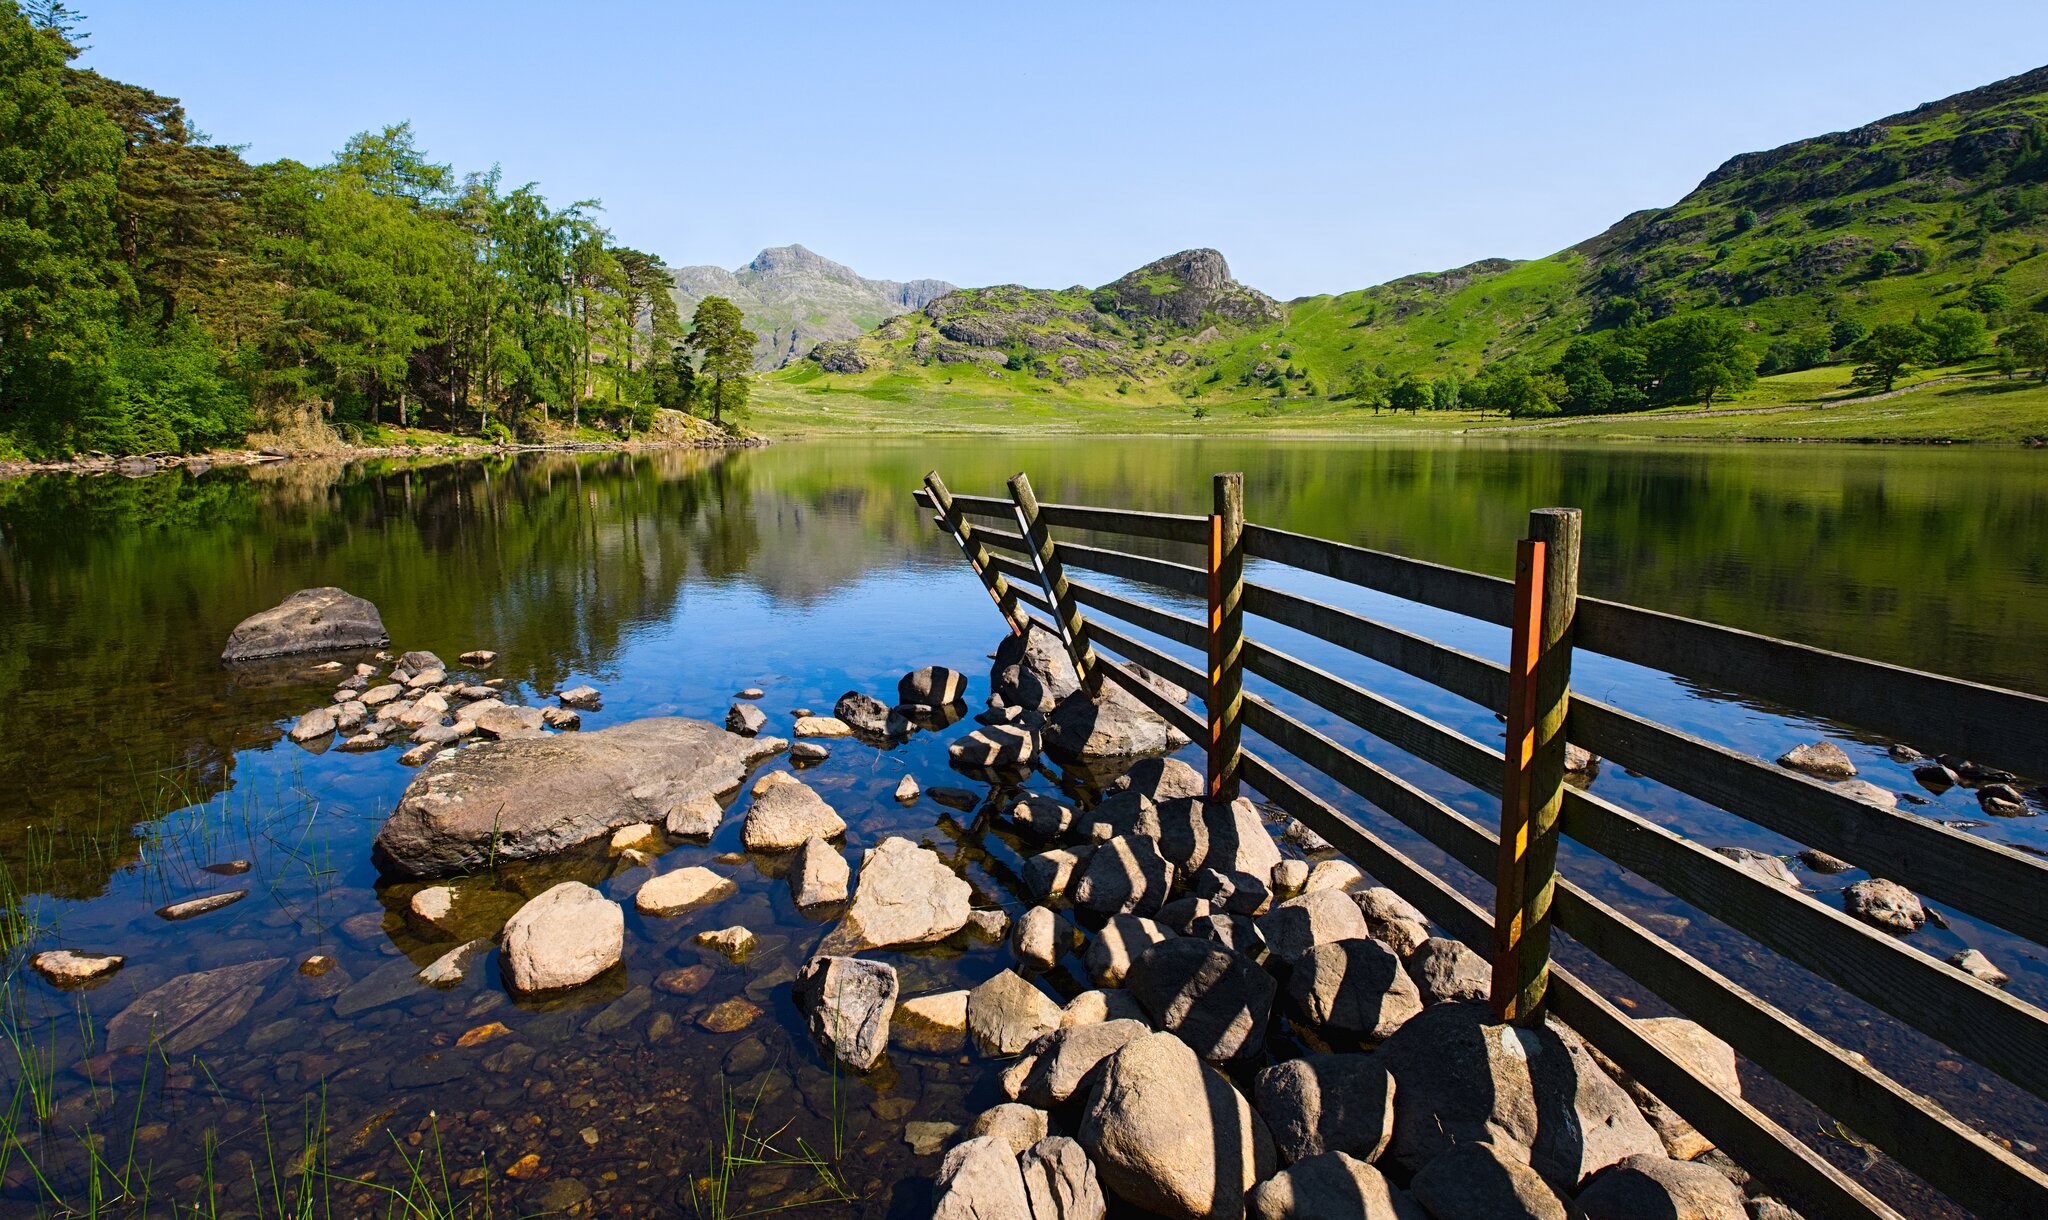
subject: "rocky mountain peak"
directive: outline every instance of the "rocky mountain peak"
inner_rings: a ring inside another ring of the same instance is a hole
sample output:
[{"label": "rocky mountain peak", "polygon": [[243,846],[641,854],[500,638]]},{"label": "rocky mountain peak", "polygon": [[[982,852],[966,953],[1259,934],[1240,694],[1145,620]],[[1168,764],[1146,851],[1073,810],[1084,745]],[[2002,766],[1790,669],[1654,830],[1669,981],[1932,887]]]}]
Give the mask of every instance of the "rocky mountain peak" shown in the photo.
[{"label": "rocky mountain peak", "polygon": [[918,309],[955,288],[948,282],[932,279],[904,281],[870,279],[799,244],[764,248],[746,265],[730,271],[714,266],[679,267],[672,270],[672,295],[685,319],[705,296],[722,295],[740,306],[749,328],[757,334],[756,368],[769,369],[788,364],[821,342],[852,339],[891,316]]},{"label": "rocky mountain peak", "polygon": [[1222,254],[1212,248],[1190,249],[1153,261],[1104,287],[1097,296],[1108,296],[1116,313],[1126,318],[1149,318],[1192,331],[1209,318],[1246,325],[1278,320],[1283,316],[1279,303],[1267,295],[1235,281]]},{"label": "rocky mountain peak", "polygon": [[849,267],[819,255],[799,243],[785,246],[763,248],[742,270],[741,274],[750,273],[760,276],[815,274],[848,282],[859,282],[862,278]]}]

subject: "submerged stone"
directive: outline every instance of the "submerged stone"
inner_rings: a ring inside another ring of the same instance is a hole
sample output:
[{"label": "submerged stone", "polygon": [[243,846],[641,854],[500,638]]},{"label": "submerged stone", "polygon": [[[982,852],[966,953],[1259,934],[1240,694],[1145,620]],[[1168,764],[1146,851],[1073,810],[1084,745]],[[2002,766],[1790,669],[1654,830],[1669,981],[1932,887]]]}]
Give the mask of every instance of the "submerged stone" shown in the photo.
[{"label": "submerged stone", "polygon": [[443,754],[416,776],[377,835],[372,854],[381,870],[397,875],[427,877],[481,871],[497,863],[549,856],[592,842],[629,823],[664,823],[670,810],[697,797],[735,789],[755,762],[783,748],[775,739],[743,739],[706,722],[681,718],[636,720],[597,731],[490,742]]}]

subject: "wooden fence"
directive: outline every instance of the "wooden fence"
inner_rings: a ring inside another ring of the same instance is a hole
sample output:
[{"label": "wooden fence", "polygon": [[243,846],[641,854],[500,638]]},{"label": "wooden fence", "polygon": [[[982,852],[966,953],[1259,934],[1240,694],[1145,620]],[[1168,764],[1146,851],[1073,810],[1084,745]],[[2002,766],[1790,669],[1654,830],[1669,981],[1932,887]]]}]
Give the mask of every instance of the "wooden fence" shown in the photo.
[{"label": "wooden fence", "polygon": [[[1579,511],[1536,509],[1511,581],[1245,522],[1241,475],[1217,474],[1208,517],[1038,502],[1025,475],[1010,479],[1008,498],[951,494],[935,471],[916,495],[960,546],[1014,631],[1026,630],[1029,606],[1052,616],[1085,682],[1114,681],[1208,749],[1208,791],[1228,797],[1243,779],[1494,964],[1493,1005],[1504,1020],[1562,1019],[1744,1165],[1795,1197],[1811,1216],[1897,1217],[1897,1211],[1741,1098],[1724,1094],[1549,955],[1553,926],[1733,1046],[1737,1052],[1965,1207],[1985,1216],[2048,1216],[2048,1175],[1557,873],[1558,836],[1568,837],[2042,1099],[2048,1099],[2048,1013],[1564,780],[1566,742],[2035,942],[2048,945],[2048,863],[1905,812],[1885,809],[1809,777],[1569,691],[1573,652],[1596,652],[2028,776],[2048,776],[2048,699],[1925,673],[1577,594]],[[1505,753],[1245,634],[1246,615],[1287,626],[1426,682],[1507,717]],[[1244,580],[1246,558],[1284,565],[1511,629],[1506,665],[1298,594]],[[1499,827],[1484,825],[1242,688],[1246,670],[1502,801]],[[1490,912],[1292,779],[1305,765],[1356,794],[1495,886]],[[1179,543],[1207,554],[1204,568],[1053,537],[1053,529]],[[1094,572],[1206,601],[1200,621],[1072,578],[1070,570]],[[1206,722],[1141,681],[1131,662],[1205,698]],[[1204,653],[1206,672],[1126,632],[1125,625]],[[1245,749],[1243,728],[1292,758]]]}]

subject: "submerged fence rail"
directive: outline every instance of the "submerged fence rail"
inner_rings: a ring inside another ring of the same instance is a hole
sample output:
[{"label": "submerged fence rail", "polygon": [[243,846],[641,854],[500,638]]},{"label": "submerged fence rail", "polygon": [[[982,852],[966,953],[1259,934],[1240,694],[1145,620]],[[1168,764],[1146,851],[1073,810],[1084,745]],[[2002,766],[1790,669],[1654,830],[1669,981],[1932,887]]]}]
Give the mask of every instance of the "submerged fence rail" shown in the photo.
[{"label": "submerged fence rail", "polygon": [[[2038,943],[2048,946],[2048,862],[1855,797],[1826,783],[1570,691],[1572,653],[1587,650],[2024,775],[2048,776],[2048,700],[1577,594],[1578,510],[1535,510],[1512,581],[1246,522],[1240,475],[1217,475],[1208,517],[1038,502],[1024,474],[1011,479],[1009,498],[953,494],[934,471],[915,496],[956,541],[1014,632],[1032,628],[1031,608],[1047,615],[1090,689],[1111,680],[1207,748],[1209,795],[1232,795],[1240,777],[1494,964],[1493,1006],[1500,1019],[1526,1023],[1555,1014],[1745,1165],[1778,1183],[1817,1215],[1896,1217],[1896,1210],[1741,1098],[1728,1096],[1549,956],[1554,926],[1956,1201],[1984,1215],[2048,1215],[2048,1174],[1561,876],[1555,858],[1562,834],[2033,1094],[2048,1100],[2048,1012],[1658,826],[1623,806],[1564,784],[1565,742]],[[1280,624],[1410,676],[1506,718],[1505,750],[1472,739],[1384,696],[1246,635],[1246,615]],[[1246,558],[1264,560],[1510,629],[1510,656],[1497,662],[1324,602],[1243,579]],[[1500,823],[1486,826],[1241,687],[1246,671],[1500,801]],[[1491,912],[1299,783],[1303,767],[1357,795],[1495,888]],[[1053,528],[1202,548],[1203,567],[1052,537]],[[1202,620],[1140,602],[1071,576],[1079,569],[1205,601]],[[1204,655],[1201,669],[1084,611],[1093,611]],[[1206,719],[1156,691],[1134,665],[1203,697]],[[1293,760],[1244,748],[1246,728]]]}]

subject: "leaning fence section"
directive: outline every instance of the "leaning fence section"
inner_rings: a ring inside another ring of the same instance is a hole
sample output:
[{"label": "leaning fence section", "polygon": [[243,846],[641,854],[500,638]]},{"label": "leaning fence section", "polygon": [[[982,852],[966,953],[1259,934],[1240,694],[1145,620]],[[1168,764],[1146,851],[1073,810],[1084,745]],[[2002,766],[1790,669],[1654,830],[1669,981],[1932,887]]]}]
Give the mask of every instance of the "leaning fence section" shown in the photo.
[{"label": "leaning fence section", "polygon": [[[1896,1217],[1897,1211],[1741,1098],[1722,1092],[1550,956],[1551,931],[1560,930],[1962,1205],[1985,1215],[2048,1215],[2047,1174],[1572,882],[1557,869],[1559,839],[1566,836],[2041,1098],[2048,1099],[2048,1013],[1565,781],[1566,743],[2048,946],[2048,863],[1905,812],[1881,808],[1812,778],[1570,691],[1573,653],[1595,652],[2027,775],[2048,775],[2048,699],[1926,673],[1578,594],[1579,511],[1535,509],[1509,580],[1248,523],[1241,475],[1216,475],[1209,515],[1163,514],[1039,501],[1025,474],[1010,479],[1007,498],[954,494],[934,472],[915,495],[958,545],[1013,632],[1028,630],[1036,609],[1067,646],[1084,685],[1117,684],[1206,748],[1209,795],[1227,798],[1246,782],[1493,963],[1492,1005],[1503,1021],[1563,1020],[1732,1155],[1826,1215]],[[1359,683],[1267,645],[1246,632],[1247,616],[1290,628],[1429,684],[1505,717],[1504,748],[1474,740]],[[1247,558],[1296,569],[1509,629],[1508,656],[1489,659],[1312,598],[1245,579]],[[1485,825],[1243,688],[1246,671],[1499,800],[1499,820]],[[1494,889],[1490,911],[1297,779],[1316,771],[1429,843]],[[1054,531],[1182,544],[1206,557],[1202,567],[1080,542]],[[1135,600],[1073,575],[1078,570],[1203,601],[1201,619]],[[1159,693],[1135,665],[1202,698],[1204,717]],[[1200,667],[1129,632],[1130,627],[1194,652]],[[1245,729],[1278,752],[1246,748]]]}]

